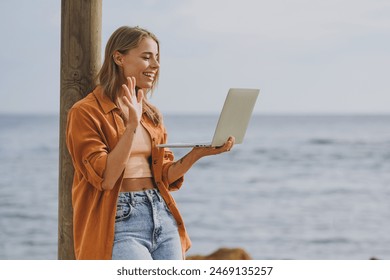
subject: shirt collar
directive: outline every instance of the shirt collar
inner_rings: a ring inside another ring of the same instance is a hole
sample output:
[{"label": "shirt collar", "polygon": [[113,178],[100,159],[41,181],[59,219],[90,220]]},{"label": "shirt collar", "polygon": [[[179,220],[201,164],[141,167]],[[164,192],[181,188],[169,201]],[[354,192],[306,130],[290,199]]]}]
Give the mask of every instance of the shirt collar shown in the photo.
[{"label": "shirt collar", "polygon": [[102,108],[105,114],[106,114],[113,110],[117,108],[116,104],[112,102],[110,98],[105,94],[104,95],[103,89],[101,86],[97,86],[94,90],[93,92],[99,104]]}]

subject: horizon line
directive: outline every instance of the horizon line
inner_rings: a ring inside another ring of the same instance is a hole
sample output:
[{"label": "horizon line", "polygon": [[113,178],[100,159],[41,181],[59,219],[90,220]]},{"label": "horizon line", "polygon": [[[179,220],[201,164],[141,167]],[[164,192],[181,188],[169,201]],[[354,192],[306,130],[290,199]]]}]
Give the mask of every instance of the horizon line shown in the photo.
[{"label": "horizon line", "polygon": [[[390,116],[390,112],[253,112],[252,116]],[[0,112],[0,116],[58,116],[61,114],[58,112]],[[177,115],[184,116],[217,116],[220,114],[217,112],[165,112],[162,116],[179,116]]]}]

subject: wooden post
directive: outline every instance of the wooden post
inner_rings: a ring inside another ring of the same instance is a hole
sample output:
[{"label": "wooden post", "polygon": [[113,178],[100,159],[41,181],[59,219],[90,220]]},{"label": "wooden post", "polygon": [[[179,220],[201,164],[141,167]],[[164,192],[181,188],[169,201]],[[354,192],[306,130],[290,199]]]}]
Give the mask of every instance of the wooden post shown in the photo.
[{"label": "wooden post", "polygon": [[74,172],[72,162],[67,150],[66,145],[65,134],[68,111],[73,104],[85,96],[93,88],[93,81],[100,67],[101,41],[101,28],[102,0],[62,0],[61,5],[61,50],[60,113],[59,150],[59,180],[58,237],[58,259],[75,259],[73,244],[73,229],[71,193]]}]

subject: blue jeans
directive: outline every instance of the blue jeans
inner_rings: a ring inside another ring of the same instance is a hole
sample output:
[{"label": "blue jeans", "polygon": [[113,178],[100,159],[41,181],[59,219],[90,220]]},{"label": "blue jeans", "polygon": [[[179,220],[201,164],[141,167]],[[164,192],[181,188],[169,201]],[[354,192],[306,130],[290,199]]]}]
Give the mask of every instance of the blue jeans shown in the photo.
[{"label": "blue jeans", "polygon": [[162,197],[157,189],[153,189],[136,192],[130,192],[120,193],[118,199],[115,226],[115,235],[113,248],[112,259],[117,260],[174,260],[183,259],[180,239],[176,222]]}]

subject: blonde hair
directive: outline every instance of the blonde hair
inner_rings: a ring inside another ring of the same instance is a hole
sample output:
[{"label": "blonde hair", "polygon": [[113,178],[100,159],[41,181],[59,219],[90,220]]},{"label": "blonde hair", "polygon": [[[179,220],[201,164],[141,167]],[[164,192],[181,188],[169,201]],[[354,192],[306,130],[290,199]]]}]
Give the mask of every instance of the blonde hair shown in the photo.
[{"label": "blonde hair", "polygon": [[[159,41],[155,35],[147,30],[139,27],[134,27],[122,26],[115,31],[108,40],[105,50],[105,57],[101,68],[97,76],[97,82],[103,89],[105,94],[114,102],[116,102],[118,93],[121,89],[122,85],[126,83],[125,77],[124,77],[120,67],[114,62],[114,53],[117,51],[122,54],[127,54],[129,50],[136,48],[144,38],[152,38],[157,44],[158,50],[159,52]],[[152,121],[157,125],[161,123],[161,115],[157,108],[149,103],[145,95],[143,103],[143,110]],[[159,70],[156,75],[151,88],[152,93],[157,84],[159,76]],[[160,54],[156,60],[160,63]]]}]

